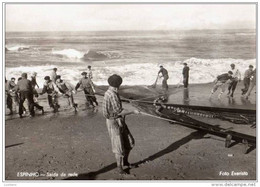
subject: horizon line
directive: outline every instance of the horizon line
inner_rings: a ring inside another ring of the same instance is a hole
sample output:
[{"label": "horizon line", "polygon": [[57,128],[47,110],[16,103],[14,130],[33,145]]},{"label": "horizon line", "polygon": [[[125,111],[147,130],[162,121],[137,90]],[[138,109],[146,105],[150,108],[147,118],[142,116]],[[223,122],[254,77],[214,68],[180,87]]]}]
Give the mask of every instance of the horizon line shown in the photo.
[{"label": "horizon line", "polygon": [[5,31],[6,33],[25,32],[116,32],[114,31],[121,32],[128,32],[130,31],[135,32],[139,31],[137,32],[148,31],[156,31],[154,32],[159,31],[187,31],[194,30],[192,31],[197,30],[197,31],[206,30],[255,30],[256,32],[256,28],[228,28],[226,29],[175,29],[159,30],[86,30],[72,31],[74,30],[70,31],[69,30],[53,31]]}]

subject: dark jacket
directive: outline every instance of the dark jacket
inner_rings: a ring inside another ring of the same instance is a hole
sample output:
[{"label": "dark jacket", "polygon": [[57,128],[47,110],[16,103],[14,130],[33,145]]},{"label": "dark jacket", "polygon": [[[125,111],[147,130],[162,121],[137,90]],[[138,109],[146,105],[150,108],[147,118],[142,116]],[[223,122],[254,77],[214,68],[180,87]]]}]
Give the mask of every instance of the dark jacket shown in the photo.
[{"label": "dark jacket", "polygon": [[223,73],[225,74],[222,74],[218,76],[217,77],[217,81],[223,82],[224,83],[228,80],[232,78],[232,76],[227,73]]},{"label": "dark jacket", "polygon": [[31,92],[33,91],[31,81],[25,78],[23,78],[19,81],[18,82],[15,88],[14,89],[15,91],[26,92]]},{"label": "dark jacket", "polygon": [[182,73],[184,78],[188,78],[189,76],[189,68],[190,67],[186,66],[183,68],[183,72]]}]

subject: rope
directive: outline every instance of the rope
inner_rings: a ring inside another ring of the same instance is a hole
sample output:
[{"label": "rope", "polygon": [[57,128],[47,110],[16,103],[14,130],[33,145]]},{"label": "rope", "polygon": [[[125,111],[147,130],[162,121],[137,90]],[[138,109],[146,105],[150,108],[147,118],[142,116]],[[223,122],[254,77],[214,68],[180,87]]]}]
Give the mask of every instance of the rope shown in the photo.
[{"label": "rope", "polygon": [[176,121],[165,118],[157,116],[143,112],[140,112],[140,114],[148,116],[155,118],[160,119],[171,122],[175,123],[179,123]]}]

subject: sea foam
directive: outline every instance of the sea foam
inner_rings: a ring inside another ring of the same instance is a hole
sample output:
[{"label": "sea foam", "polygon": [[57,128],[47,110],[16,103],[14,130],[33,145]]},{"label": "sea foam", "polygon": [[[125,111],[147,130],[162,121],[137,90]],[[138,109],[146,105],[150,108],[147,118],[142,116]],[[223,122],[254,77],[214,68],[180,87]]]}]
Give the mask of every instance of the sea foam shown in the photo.
[{"label": "sea foam", "polygon": [[12,46],[6,46],[6,49],[9,51],[21,51],[30,49],[30,46],[20,45],[16,45]]},{"label": "sea foam", "polygon": [[[182,83],[182,77],[183,63],[186,62],[190,68],[189,83],[208,83],[213,81],[219,75],[227,72],[230,68],[230,64],[234,63],[241,73],[243,80],[244,73],[248,66],[252,64],[255,68],[256,63],[255,59],[248,60],[236,59],[205,59],[191,58],[184,61],[170,61],[161,63],[168,71],[169,75],[168,84],[177,84]],[[93,75],[93,80],[95,84],[100,85],[107,85],[107,79],[110,75],[115,74],[122,76],[124,85],[149,85],[153,84],[156,79],[159,69],[159,63],[141,63],[129,64],[125,63],[109,65],[109,63],[104,63],[98,62],[97,67],[92,63]],[[44,81],[44,76],[50,75],[54,66],[45,65],[47,66],[23,66],[12,68],[6,68],[6,75],[7,79],[11,79],[12,76],[18,78],[23,72],[27,72],[30,76],[32,72],[36,71],[38,74],[38,81],[41,88]],[[72,68],[70,68],[63,66],[56,66],[58,69],[57,74],[61,75],[63,79],[68,81],[75,85],[81,77],[81,72],[86,70],[87,64],[78,65]],[[161,84],[162,80],[163,79],[159,79],[157,84]]]},{"label": "sea foam", "polygon": [[63,56],[69,58],[77,58],[79,59],[84,57],[84,53],[74,49],[66,49],[62,50],[54,50],[53,49],[52,54],[57,55]]}]

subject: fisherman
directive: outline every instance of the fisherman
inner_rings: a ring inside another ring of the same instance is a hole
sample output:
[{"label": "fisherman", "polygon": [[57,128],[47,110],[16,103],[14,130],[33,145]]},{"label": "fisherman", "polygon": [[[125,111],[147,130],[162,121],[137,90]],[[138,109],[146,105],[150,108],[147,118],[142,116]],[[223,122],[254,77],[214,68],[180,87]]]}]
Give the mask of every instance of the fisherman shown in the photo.
[{"label": "fisherman", "polygon": [[251,65],[249,65],[249,69],[246,70],[244,76],[243,83],[244,81],[244,88],[240,90],[242,91],[242,95],[244,95],[248,90],[250,83],[250,79],[253,73],[253,66]]},{"label": "fisherman", "polygon": [[56,79],[57,73],[57,68],[53,68],[53,70],[51,74],[50,80],[55,84],[56,82],[57,77]]},{"label": "fisherman", "polygon": [[187,63],[182,64],[184,65],[184,67],[182,72],[183,76],[183,80],[184,88],[187,88],[188,87],[189,75],[189,68],[187,64]]},{"label": "fisherman", "polygon": [[93,78],[91,67],[92,66],[88,65],[87,75],[90,80],[94,79]]},{"label": "fisherman", "polygon": [[36,85],[39,89],[39,86],[36,80],[37,73],[35,72],[33,72],[31,78],[32,85],[35,90]]},{"label": "fisherman", "polygon": [[12,112],[16,112],[16,108],[17,106],[19,107],[18,99],[18,95],[16,91],[14,89],[16,86],[15,80],[17,80],[13,77],[12,76],[10,83],[9,81],[10,86],[10,90],[8,91],[10,91],[10,95],[12,100]]},{"label": "fisherman", "polygon": [[7,107],[10,111],[8,115],[12,115],[13,113],[12,100],[12,96],[10,94],[10,81],[8,81],[5,77],[5,93],[6,103]]},{"label": "fisherman", "polygon": [[89,65],[88,64],[88,68],[86,72],[87,74],[87,76],[92,83],[91,86],[92,84],[92,88],[95,94],[95,86],[92,80],[93,78],[92,69],[91,71],[91,66]]},{"label": "fisherman", "polygon": [[44,110],[43,107],[38,104],[38,100],[37,99],[39,96],[37,91],[35,87],[37,86],[39,89],[39,86],[36,80],[37,73],[35,72],[34,71],[31,77],[32,86],[33,90],[33,94],[34,98],[33,96],[34,101],[34,105],[37,109],[42,111],[42,114],[44,114]]},{"label": "fisherman", "polygon": [[126,167],[132,168],[136,166],[130,164],[128,161],[129,154],[134,145],[134,139],[129,130],[125,122],[125,116],[132,114],[137,114],[141,113],[137,110],[128,111],[128,110],[122,108],[122,104],[118,92],[119,88],[122,83],[122,78],[118,75],[114,74],[108,78],[108,82],[109,86],[108,90],[104,93],[103,110],[103,115],[106,119],[106,123],[108,130],[109,135],[111,139],[112,147],[112,151],[115,155],[116,160],[117,162],[117,166],[119,174],[125,174],[127,173],[123,170],[123,166],[128,166]]},{"label": "fisherman", "polygon": [[23,104],[26,98],[28,102],[29,113],[30,111],[30,117],[34,117],[35,114],[34,109],[33,92],[32,84],[30,80],[27,79],[27,73],[22,73],[21,78],[22,76],[22,79],[18,81],[18,82],[15,88],[14,89],[17,93],[19,90],[20,94],[19,110],[19,114],[20,118],[24,117],[22,115],[24,111],[23,108]]},{"label": "fisherman", "polygon": [[54,109],[54,112],[58,112],[58,108],[60,107],[58,103],[58,94],[62,94],[57,87],[55,83],[52,80],[51,81],[49,76],[45,76],[44,78],[45,82],[41,93],[38,94],[43,95],[45,93],[49,94],[48,95],[48,102],[50,107]]},{"label": "fisherman", "polygon": [[252,73],[250,84],[249,88],[246,94],[244,95],[247,100],[248,98],[251,93],[251,92],[255,86],[256,84],[256,77],[257,79],[256,74],[256,68],[255,68]]},{"label": "fisherman", "polygon": [[[237,83],[241,81],[241,75],[240,71],[236,68],[235,69],[235,64],[231,64],[231,66],[230,64],[231,68],[230,72],[231,70],[233,74],[232,77],[231,81],[228,87],[228,94],[226,95],[230,95],[228,96],[233,97],[233,95],[237,85]],[[231,90],[231,95],[230,93]]]},{"label": "fisherman", "polygon": [[220,86],[221,90],[221,91],[219,95],[218,94],[218,99],[221,99],[221,95],[224,93],[225,89],[225,85],[231,81],[233,73],[232,71],[228,71],[228,73],[225,73],[218,76],[217,77],[214,82],[215,82],[215,84],[211,92],[210,97],[211,99],[211,97],[214,93],[214,91],[215,93]]},{"label": "fisherman", "polygon": [[159,77],[163,77],[162,83],[162,87],[166,92],[168,90],[168,86],[167,81],[169,79],[168,72],[163,66],[164,65],[159,65],[160,69],[158,73],[158,77],[161,72],[161,76]]},{"label": "fisherman", "polygon": [[66,99],[67,98],[68,105],[72,107],[77,111],[77,104],[74,102],[73,93],[75,93],[75,92],[72,85],[70,84],[66,81],[62,80],[60,75],[57,75],[57,77],[56,84],[59,90],[63,95]]},{"label": "fisherman", "polygon": [[87,73],[85,72],[83,72],[81,73],[82,77],[78,83],[77,84],[75,88],[76,92],[77,90],[80,86],[81,86],[85,94],[86,100],[87,100],[87,104],[93,106],[91,107],[95,107],[94,104],[95,103],[97,107],[98,103],[94,94],[93,88],[94,86],[91,80],[87,77]]}]

